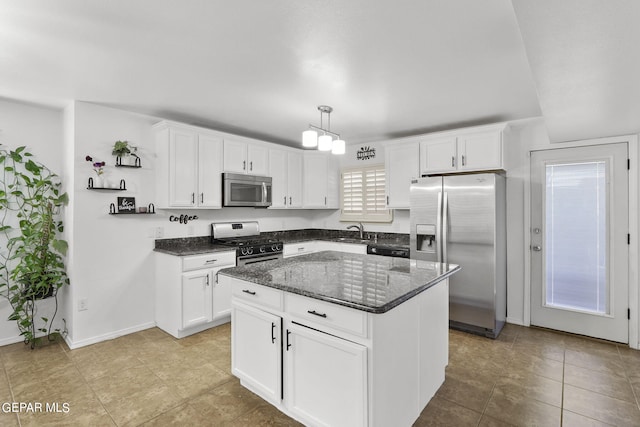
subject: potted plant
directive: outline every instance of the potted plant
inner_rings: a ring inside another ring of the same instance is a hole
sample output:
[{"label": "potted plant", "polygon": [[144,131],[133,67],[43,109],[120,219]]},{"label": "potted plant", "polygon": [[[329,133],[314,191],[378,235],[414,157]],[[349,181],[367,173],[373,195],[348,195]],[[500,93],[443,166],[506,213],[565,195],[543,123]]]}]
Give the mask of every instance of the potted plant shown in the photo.
[{"label": "potted plant", "polygon": [[[16,321],[24,342],[33,348],[43,335],[52,340],[60,330],[52,328],[57,309],[57,293],[61,287],[69,284],[63,259],[67,249],[67,242],[58,236],[63,230],[63,221],[59,219],[60,209],[68,203],[68,195],[62,192],[59,177],[41,163],[32,160],[32,155],[23,146],[12,151],[0,146],[0,209],[4,212],[0,219],[0,295],[8,300],[13,311],[8,319]],[[50,296],[55,298],[55,310],[50,318],[41,316],[37,319],[38,300]]]},{"label": "potted plant", "polygon": [[126,141],[117,141],[115,142],[111,153],[121,160],[117,160],[117,164],[124,164],[121,162],[125,159],[129,164],[134,165],[139,157],[135,154],[137,151],[137,147],[129,144],[129,142],[125,140]]}]

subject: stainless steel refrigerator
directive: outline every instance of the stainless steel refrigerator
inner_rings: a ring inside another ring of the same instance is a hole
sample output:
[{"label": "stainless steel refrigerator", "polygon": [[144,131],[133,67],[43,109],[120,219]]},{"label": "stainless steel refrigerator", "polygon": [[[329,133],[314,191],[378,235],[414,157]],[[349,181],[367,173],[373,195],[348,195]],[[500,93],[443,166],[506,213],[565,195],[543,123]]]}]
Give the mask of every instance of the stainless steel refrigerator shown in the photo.
[{"label": "stainless steel refrigerator", "polygon": [[424,177],[412,181],[410,192],[410,255],[412,259],[436,261],[461,265],[461,270],[450,278],[450,327],[496,338],[504,325],[506,317],[506,184],[503,175],[492,173]]}]

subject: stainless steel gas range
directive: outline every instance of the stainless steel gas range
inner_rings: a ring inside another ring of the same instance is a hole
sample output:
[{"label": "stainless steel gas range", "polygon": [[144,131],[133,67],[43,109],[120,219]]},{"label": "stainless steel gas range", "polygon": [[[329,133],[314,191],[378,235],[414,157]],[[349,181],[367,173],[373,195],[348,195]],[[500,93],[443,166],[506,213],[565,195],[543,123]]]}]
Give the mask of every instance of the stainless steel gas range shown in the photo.
[{"label": "stainless steel gas range", "polygon": [[212,243],[220,244],[236,248],[236,265],[241,266],[266,261],[282,259],[283,255],[283,242],[278,240],[260,236],[259,226],[258,222],[227,222],[223,223],[211,223],[211,239]]}]

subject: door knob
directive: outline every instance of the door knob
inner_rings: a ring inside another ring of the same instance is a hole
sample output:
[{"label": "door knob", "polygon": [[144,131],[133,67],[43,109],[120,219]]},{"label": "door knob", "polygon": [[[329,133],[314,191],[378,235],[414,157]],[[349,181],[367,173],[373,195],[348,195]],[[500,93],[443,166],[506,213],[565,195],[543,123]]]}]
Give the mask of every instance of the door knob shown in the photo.
[{"label": "door knob", "polygon": [[537,252],[541,251],[542,247],[538,245],[534,245],[530,248],[534,251],[538,251]]}]

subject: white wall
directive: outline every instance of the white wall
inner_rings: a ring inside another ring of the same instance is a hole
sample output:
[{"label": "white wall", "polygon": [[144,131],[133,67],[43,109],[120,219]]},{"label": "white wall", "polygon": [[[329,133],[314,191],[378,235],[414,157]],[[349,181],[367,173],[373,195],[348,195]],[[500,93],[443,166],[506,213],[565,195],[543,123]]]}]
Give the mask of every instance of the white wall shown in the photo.
[{"label": "white wall", "polygon": [[[366,166],[384,164],[385,160],[385,142],[374,142],[372,143],[353,145],[347,145],[345,155],[340,156],[339,165],[340,170],[347,167]],[[377,232],[400,233],[409,233],[409,210],[394,210],[392,223],[364,223],[365,231]],[[313,227],[325,229],[345,229],[354,222],[340,222],[340,210],[335,211],[317,212],[314,215]],[[363,160],[357,158],[357,152],[363,148],[367,147],[375,149],[375,157]]]},{"label": "white wall", "polygon": [[[72,273],[73,325],[70,334],[70,345],[77,347],[149,327],[154,324],[154,256],[153,249],[156,229],[161,228],[165,237],[208,236],[210,222],[229,221],[259,220],[262,231],[308,228],[312,226],[313,215],[301,210],[278,210],[243,208],[227,208],[220,210],[195,211],[187,210],[158,210],[154,216],[108,216],[109,203],[115,203],[118,196],[135,196],[137,206],[144,206],[155,201],[155,157],[151,125],[161,119],[76,101],[74,108],[74,144],[70,159],[75,174],[73,193],[73,230],[71,248],[74,269]],[[94,174],[92,167],[85,159],[88,154],[98,161],[106,161],[105,175],[116,185],[124,177],[128,191],[118,192],[86,190],[88,178]],[[111,154],[111,148],[115,140],[127,140],[139,148],[137,154],[141,157],[142,169],[114,168],[115,158]],[[169,221],[169,215],[196,214],[199,218],[186,225]],[[88,299],[88,311],[77,311],[79,300]]]},{"label": "white wall", "polygon": [[[62,154],[62,115],[61,111],[32,105],[0,98],[0,143],[12,150],[23,145],[34,154],[35,158],[57,174],[61,176]],[[22,341],[15,322],[6,320],[12,311],[8,301],[4,298],[0,298],[0,345]],[[48,299],[38,303],[38,316],[50,316],[54,308],[52,299]],[[63,314],[59,311],[53,328],[61,327]],[[59,300],[63,300],[62,295]],[[4,250],[3,246],[0,250]]]}]

